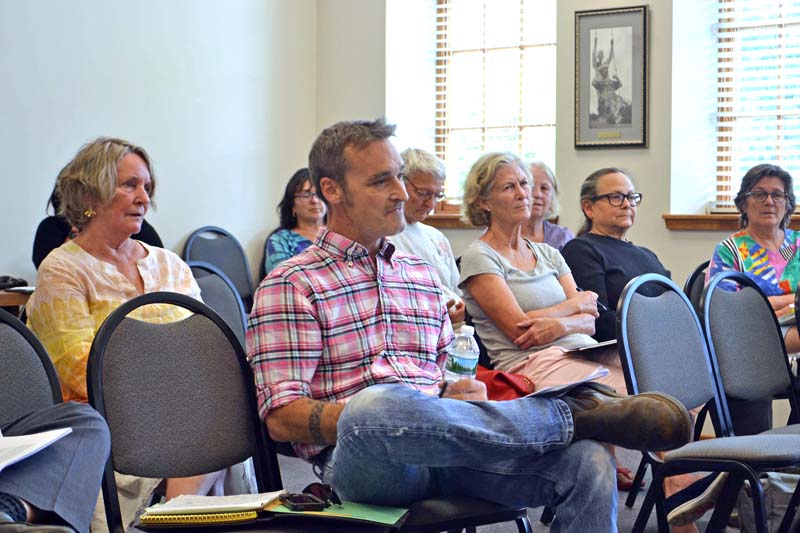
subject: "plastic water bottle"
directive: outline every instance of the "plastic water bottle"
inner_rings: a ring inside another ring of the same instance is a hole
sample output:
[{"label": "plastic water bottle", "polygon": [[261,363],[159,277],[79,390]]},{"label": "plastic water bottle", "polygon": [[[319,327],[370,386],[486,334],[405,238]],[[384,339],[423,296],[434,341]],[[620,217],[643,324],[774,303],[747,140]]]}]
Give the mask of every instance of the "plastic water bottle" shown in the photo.
[{"label": "plastic water bottle", "polygon": [[448,349],[448,354],[445,366],[444,378],[448,381],[454,382],[466,378],[475,378],[479,356],[479,349],[476,341],[474,337],[474,328],[471,326],[463,325],[460,329],[460,331]]}]

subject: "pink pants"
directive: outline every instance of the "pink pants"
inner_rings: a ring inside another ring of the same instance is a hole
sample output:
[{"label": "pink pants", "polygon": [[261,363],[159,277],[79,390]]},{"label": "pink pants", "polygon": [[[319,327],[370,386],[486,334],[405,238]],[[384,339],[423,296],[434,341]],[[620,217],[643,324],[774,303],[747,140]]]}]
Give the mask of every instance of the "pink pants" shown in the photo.
[{"label": "pink pants", "polygon": [[596,370],[599,365],[609,369],[609,375],[594,380],[614,388],[618,393],[626,394],[627,390],[619,357],[616,347],[611,347],[592,355],[591,359],[579,357],[572,354],[567,354],[563,348],[556,346],[552,346],[537,352],[529,354],[525,360],[509,371],[525,375],[533,381],[536,389],[561,385],[579,380]]}]

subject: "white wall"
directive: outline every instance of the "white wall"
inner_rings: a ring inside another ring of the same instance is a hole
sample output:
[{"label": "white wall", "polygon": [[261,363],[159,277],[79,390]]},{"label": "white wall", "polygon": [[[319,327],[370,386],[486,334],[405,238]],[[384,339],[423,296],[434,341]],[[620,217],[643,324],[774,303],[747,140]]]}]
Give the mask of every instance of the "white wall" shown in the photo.
[{"label": "white wall", "polygon": [[317,55],[317,129],[320,130],[340,120],[370,119],[385,115],[386,105],[386,0],[318,0]]},{"label": "white wall", "polygon": [[179,253],[186,236],[195,228],[209,223],[227,228],[242,241],[256,272],[266,234],[276,223],[275,206],[291,172],[306,164],[308,147],[316,134],[317,6],[313,0],[232,0],[224,3],[211,0],[142,0],[135,3],[103,0],[76,0],[68,2],[0,0],[0,150],[3,178],[3,231],[0,235],[0,273],[36,278],[30,256],[35,227],[45,214],[44,209],[57,173],[84,142],[100,135],[120,136],[143,146],[152,154],[159,182],[156,211],[148,216],[168,247]]}]

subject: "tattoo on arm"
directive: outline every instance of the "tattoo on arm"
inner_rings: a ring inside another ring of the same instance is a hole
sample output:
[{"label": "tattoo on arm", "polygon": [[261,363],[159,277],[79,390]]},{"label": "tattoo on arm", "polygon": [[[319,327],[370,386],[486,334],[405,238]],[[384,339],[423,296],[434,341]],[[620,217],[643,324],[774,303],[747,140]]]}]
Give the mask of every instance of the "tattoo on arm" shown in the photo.
[{"label": "tattoo on arm", "polygon": [[309,431],[313,442],[317,444],[325,444],[326,442],[322,432],[321,423],[321,415],[325,406],[325,402],[313,402],[313,403],[309,417]]}]

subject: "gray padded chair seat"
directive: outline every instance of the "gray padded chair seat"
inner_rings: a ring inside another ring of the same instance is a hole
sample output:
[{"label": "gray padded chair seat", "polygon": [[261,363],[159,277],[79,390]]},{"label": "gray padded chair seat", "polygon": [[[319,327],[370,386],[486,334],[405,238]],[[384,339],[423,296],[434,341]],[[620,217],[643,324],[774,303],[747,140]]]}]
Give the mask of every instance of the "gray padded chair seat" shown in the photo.
[{"label": "gray padded chair seat", "polygon": [[776,434],[768,437],[764,434],[752,436],[724,437],[693,442],[678,449],[669,452],[663,457],[666,462],[681,459],[714,459],[744,461],[750,464],[759,464],[785,463],[789,461],[800,461],[800,435]]},{"label": "gray padded chair seat", "polygon": [[792,424],[794,425],[785,426],[774,428],[765,432],[761,433],[761,435],[800,435],[800,424]]}]

